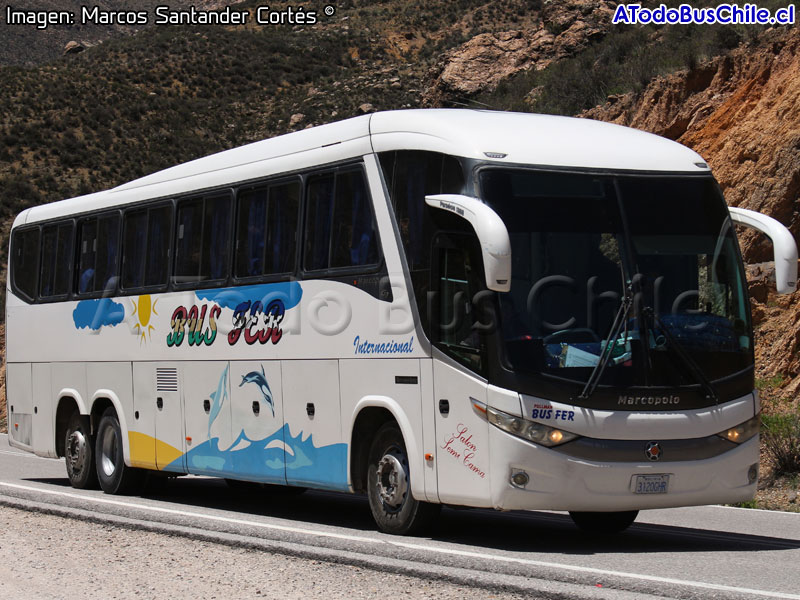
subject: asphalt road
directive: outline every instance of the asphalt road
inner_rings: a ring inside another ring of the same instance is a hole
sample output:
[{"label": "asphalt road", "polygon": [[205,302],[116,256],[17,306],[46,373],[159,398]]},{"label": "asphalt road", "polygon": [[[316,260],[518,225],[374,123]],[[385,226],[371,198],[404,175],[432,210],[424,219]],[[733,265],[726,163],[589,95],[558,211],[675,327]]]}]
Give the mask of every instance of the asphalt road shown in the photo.
[{"label": "asphalt road", "polygon": [[800,514],[710,506],[643,512],[630,530],[613,538],[593,539],[580,534],[566,514],[543,512],[527,513],[445,509],[431,538],[392,537],[375,531],[364,497],[314,491],[295,497],[231,491],[223,482],[209,478],[186,477],[171,481],[164,489],[145,496],[109,496],[97,491],[72,490],[66,478],[63,461],[45,460],[9,447],[6,435],[0,435],[0,504],[105,523],[315,559],[483,587],[526,592],[537,598],[726,598],[779,598],[800,600]]}]

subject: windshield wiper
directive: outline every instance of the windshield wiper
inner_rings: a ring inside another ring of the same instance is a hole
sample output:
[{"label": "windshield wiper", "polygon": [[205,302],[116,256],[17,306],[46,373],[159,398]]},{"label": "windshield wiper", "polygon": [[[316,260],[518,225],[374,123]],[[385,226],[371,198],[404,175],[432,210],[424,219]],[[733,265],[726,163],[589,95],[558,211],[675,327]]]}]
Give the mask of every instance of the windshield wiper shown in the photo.
[{"label": "windshield wiper", "polygon": [[633,295],[630,287],[627,287],[622,302],[613,322],[611,329],[605,344],[601,349],[601,353],[598,362],[595,366],[581,393],[578,397],[581,400],[586,400],[593,394],[609,363],[618,339],[620,332],[627,321],[631,310],[633,306]]},{"label": "windshield wiper", "polygon": [[649,317],[653,323],[654,327],[657,326],[663,334],[668,345],[680,359],[684,365],[691,372],[695,379],[705,391],[707,400],[713,400],[717,405],[719,402],[719,398],[711,382],[706,376],[698,364],[686,351],[677,338],[675,338],[659,317],[652,307],[645,307],[642,312],[645,316]]}]

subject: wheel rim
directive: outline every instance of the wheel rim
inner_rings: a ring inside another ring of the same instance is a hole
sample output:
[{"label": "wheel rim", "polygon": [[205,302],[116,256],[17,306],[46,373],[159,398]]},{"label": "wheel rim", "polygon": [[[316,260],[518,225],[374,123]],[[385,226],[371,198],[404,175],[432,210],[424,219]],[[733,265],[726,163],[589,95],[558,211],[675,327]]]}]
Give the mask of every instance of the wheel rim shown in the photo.
[{"label": "wheel rim", "polygon": [[408,489],[408,481],[407,472],[404,464],[405,456],[396,449],[392,449],[384,455],[378,464],[376,476],[378,494],[384,507],[391,512],[397,512],[402,508]]},{"label": "wheel rim", "polygon": [[116,432],[113,427],[107,427],[102,434],[101,445],[101,468],[105,476],[110,477],[116,472],[117,453],[117,437]]},{"label": "wheel rim", "polygon": [[71,433],[68,439],[68,447],[66,453],[70,469],[76,474],[80,474],[83,470],[86,459],[87,448],[86,437],[82,432],[76,430]]}]

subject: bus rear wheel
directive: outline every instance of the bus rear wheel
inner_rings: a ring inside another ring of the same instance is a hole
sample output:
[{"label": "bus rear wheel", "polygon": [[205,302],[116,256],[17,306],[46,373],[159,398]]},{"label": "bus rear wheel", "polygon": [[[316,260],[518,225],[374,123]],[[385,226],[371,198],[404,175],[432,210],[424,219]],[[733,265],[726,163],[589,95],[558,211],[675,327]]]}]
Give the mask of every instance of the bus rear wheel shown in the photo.
[{"label": "bus rear wheel", "polygon": [[607,535],[619,533],[628,528],[635,520],[639,511],[623,511],[621,512],[571,512],[569,513],[574,522],[583,532],[594,535]]},{"label": "bus rear wheel", "polygon": [[71,485],[78,489],[97,489],[98,481],[94,458],[94,444],[92,439],[88,417],[75,412],[70,418],[66,432],[64,451],[67,475]]},{"label": "bus rear wheel", "polygon": [[95,455],[97,476],[101,487],[107,494],[122,494],[129,493],[142,482],[142,472],[124,464],[123,443],[121,428],[114,408],[108,408],[103,414],[97,430],[96,447]]},{"label": "bus rear wheel", "polygon": [[370,508],[374,519],[380,530],[390,534],[409,535],[419,533],[431,525],[440,510],[440,505],[436,505],[414,499],[411,493],[409,462],[401,431],[395,423],[387,423],[380,428],[373,441],[370,449],[367,473],[367,489]]}]

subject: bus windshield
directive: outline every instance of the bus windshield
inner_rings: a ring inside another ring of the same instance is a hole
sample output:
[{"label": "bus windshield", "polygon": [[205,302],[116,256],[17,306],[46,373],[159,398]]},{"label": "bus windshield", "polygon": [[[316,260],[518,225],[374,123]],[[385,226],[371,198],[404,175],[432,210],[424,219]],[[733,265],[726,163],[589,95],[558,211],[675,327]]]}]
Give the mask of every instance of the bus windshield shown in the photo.
[{"label": "bus windshield", "polygon": [[512,244],[512,291],[499,295],[502,344],[506,365],[518,373],[551,375],[581,383],[599,375],[601,386],[660,386],[701,385],[740,372],[753,364],[753,348],[744,276],[737,241],[720,191],[712,177],[614,175],[536,171],[531,169],[485,168],[480,171],[481,197],[504,219]]}]

